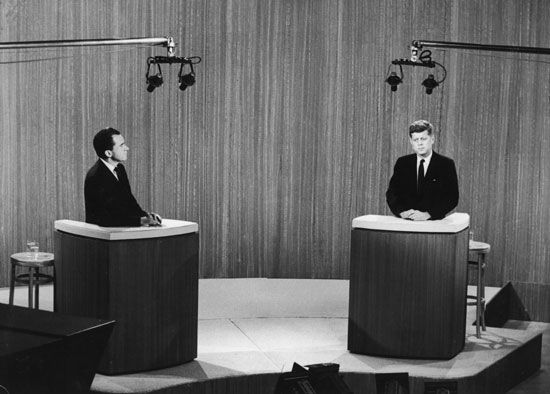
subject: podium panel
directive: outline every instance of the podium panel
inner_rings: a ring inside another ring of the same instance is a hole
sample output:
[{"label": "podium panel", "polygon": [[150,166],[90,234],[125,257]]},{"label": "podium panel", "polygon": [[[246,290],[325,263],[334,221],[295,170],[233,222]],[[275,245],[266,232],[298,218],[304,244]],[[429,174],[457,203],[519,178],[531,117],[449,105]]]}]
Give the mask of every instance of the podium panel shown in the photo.
[{"label": "podium panel", "polygon": [[89,393],[101,355],[113,328],[115,322],[80,317],[68,316],[50,312],[0,304],[0,388],[0,392],[19,393],[45,393],[49,394],[68,393]]},{"label": "podium panel", "polygon": [[[56,268],[57,282],[57,306],[60,313],[116,320],[116,325],[98,369],[102,374],[116,374],[164,368],[193,360],[197,353],[198,271],[199,236],[195,226],[175,233],[172,226],[165,231],[161,228],[157,229],[144,228],[142,233],[138,227],[126,233],[130,234],[127,239],[120,229],[100,228],[100,233],[81,231],[83,227],[94,226],[81,223],[74,229],[57,221],[55,235]],[[175,227],[178,221],[171,221]]]},{"label": "podium panel", "polygon": [[450,359],[463,349],[465,341],[468,239],[469,217],[464,214],[454,214],[440,221],[418,223],[392,217],[376,217],[366,221],[355,219],[351,239],[350,284],[350,301],[348,335],[348,348],[351,352],[379,356],[411,358]]}]

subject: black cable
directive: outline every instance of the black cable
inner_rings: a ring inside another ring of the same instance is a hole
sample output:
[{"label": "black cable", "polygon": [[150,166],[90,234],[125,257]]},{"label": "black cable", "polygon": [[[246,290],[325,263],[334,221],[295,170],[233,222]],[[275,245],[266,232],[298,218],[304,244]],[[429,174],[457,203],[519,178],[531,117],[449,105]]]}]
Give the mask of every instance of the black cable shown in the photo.
[{"label": "black cable", "polygon": [[446,68],[440,63],[433,61],[434,64],[438,65],[442,68],[444,73],[443,78],[439,81],[436,82],[439,84],[440,84],[445,81],[447,74]]}]

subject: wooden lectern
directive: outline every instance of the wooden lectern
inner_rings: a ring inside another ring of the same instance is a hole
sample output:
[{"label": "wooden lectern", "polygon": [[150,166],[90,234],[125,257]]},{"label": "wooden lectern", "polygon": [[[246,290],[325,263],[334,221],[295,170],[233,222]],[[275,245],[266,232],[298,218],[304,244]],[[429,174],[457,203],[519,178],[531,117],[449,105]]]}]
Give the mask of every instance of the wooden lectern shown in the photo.
[{"label": "wooden lectern", "polygon": [[367,215],[355,218],[352,223],[350,272],[350,291],[348,337],[348,348],[351,352],[378,356],[433,359],[451,359],[463,349],[465,341],[465,330],[469,215],[462,213],[455,213],[441,220],[416,222],[390,216]]},{"label": "wooden lectern", "polygon": [[57,311],[66,314],[112,320],[116,320],[116,324],[98,369],[101,374],[116,374],[164,368],[193,360],[197,353],[198,281],[198,259],[199,247],[198,224],[190,222],[163,219],[162,227],[109,228],[70,220],[59,220],[55,222],[56,292]]}]

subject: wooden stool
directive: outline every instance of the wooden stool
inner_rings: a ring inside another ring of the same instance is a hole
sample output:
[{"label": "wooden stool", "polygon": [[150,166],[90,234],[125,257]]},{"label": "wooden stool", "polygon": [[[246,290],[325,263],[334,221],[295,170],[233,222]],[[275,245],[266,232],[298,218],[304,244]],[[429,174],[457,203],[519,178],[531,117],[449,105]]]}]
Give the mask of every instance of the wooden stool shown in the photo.
[{"label": "wooden stool", "polygon": [[468,260],[468,267],[473,268],[477,270],[477,283],[476,296],[468,295],[466,299],[471,299],[476,301],[467,302],[467,305],[476,306],[476,337],[480,338],[481,336],[480,328],[484,331],[486,331],[485,318],[485,294],[484,275],[486,264],[486,256],[490,251],[490,245],[479,241],[469,240],[469,253],[476,256],[476,260]]},{"label": "wooden stool", "polygon": [[[29,308],[33,308],[33,287],[35,287],[34,302],[34,308],[39,310],[39,285],[53,282],[54,288],[54,311],[55,309],[55,277],[54,254],[42,252],[24,252],[11,255],[11,276],[10,283],[9,304],[13,305],[15,283],[21,283],[28,284],[28,298]],[[45,268],[48,267],[53,267],[53,275],[44,274],[39,272],[40,268]],[[20,274],[16,275],[15,271],[16,266],[28,268],[28,273]]]}]

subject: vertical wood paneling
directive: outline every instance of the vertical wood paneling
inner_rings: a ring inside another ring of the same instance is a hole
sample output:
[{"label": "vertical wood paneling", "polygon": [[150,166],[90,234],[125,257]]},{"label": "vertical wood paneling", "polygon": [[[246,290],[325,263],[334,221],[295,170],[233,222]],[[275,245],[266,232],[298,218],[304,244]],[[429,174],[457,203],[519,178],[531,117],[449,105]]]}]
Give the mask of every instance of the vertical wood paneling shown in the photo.
[{"label": "vertical wood paneling", "polygon": [[[202,277],[274,277],[347,278],[349,267],[350,222],[353,217],[367,213],[388,214],[384,194],[396,158],[409,152],[405,129],[412,120],[425,117],[436,125],[436,150],[455,159],[460,177],[461,198],[458,210],[471,213],[475,237],[492,244],[488,282],[497,285],[509,280],[530,283],[550,284],[550,165],[548,58],[541,56],[433,49],[433,58],[445,64],[449,73],[446,82],[428,97],[419,86],[428,70],[405,69],[405,82],[392,94],[384,81],[390,60],[407,56],[412,39],[423,39],[550,47],[549,9],[543,0],[487,2],[481,1],[390,0],[244,1],[231,0],[68,2],[1,1],[0,6],[0,41],[155,36],[175,36],[178,55],[201,55],[196,84],[182,93],[177,86],[177,66],[163,66],[165,84],[149,95],[144,80],[147,56],[166,54],[163,48],[136,47],[9,51],[0,52],[1,246],[2,261],[23,247],[26,239],[37,239],[45,249],[52,250],[52,222],[58,218],[84,219],[83,176],[96,158],[90,143],[95,132],[108,125],[122,130],[131,148],[128,170],[135,193],[144,207],[170,217],[200,222]],[[0,283],[7,284],[7,263],[0,269]]]},{"label": "vertical wood paneling", "polygon": [[[472,213],[472,228],[479,239],[484,239],[493,246],[489,262],[490,283],[501,284],[510,279],[540,284],[549,283],[548,267],[550,256],[547,245],[550,237],[547,224],[549,219],[548,156],[548,96],[547,58],[540,56],[508,54],[481,54],[466,51],[456,66],[462,86],[456,85],[461,107],[455,124],[457,129],[468,129],[458,143],[465,147],[458,157],[462,195],[461,208]],[[525,5],[507,1],[503,4],[481,3],[476,7],[459,9],[457,19],[463,25],[460,34],[454,40],[529,46],[548,46],[547,38],[548,26],[543,23],[549,12],[540,3],[532,1]],[[487,25],[481,24],[482,20],[492,22]]]}]

